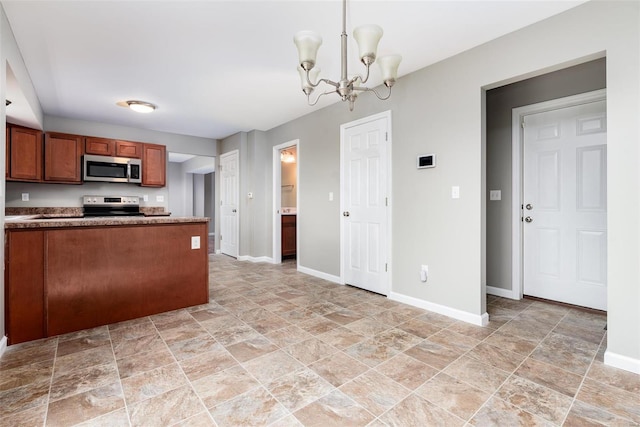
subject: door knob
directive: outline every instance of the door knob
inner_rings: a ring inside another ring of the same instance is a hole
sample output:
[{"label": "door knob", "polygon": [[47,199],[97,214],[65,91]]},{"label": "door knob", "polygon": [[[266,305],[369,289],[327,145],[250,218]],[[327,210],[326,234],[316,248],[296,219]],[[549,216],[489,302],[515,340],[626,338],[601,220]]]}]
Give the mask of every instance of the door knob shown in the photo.
[{"label": "door knob", "polygon": [[533,208],[534,207],[530,204],[528,204],[525,206],[527,210],[532,210]]},{"label": "door knob", "polygon": [[236,209],[232,209],[232,213],[236,213],[238,211]]},{"label": "door knob", "polygon": [[348,211],[344,211],[346,212],[343,212],[343,216],[348,217],[350,216],[350,213]]},{"label": "door knob", "polygon": [[532,218],[529,216],[528,215],[525,219],[525,222],[529,223],[533,222],[533,218]]}]

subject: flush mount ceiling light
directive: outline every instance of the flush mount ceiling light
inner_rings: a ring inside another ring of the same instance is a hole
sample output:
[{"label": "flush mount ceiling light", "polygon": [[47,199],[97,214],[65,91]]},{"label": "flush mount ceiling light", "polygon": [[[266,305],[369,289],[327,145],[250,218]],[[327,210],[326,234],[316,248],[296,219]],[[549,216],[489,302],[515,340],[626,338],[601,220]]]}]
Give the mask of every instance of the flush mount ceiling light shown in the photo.
[{"label": "flush mount ceiling light", "polygon": [[[358,44],[360,60],[366,66],[366,74],[364,78],[359,74],[352,78],[347,78],[347,44],[346,21],[346,0],[343,0],[341,44],[341,73],[340,80],[336,82],[323,78],[314,83],[318,76],[320,69],[315,67],[317,52],[322,42],[321,36],[312,31],[299,31],[294,37],[294,42],[298,50],[299,58],[299,71],[302,83],[302,90],[307,96],[309,106],[315,105],[322,96],[331,93],[337,93],[343,101],[349,101],[349,109],[353,110],[358,91],[372,91],[379,100],[387,100],[391,94],[391,89],[397,78],[397,71],[402,57],[398,55],[388,55],[377,58],[382,71],[383,81],[389,92],[384,96],[380,95],[376,90],[359,85],[366,83],[369,77],[370,65],[376,61],[377,45],[384,32],[380,26],[372,24],[359,26],[354,29],[353,36]],[[324,83],[334,88],[322,93],[312,102],[310,95],[313,91],[320,83]]]},{"label": "flush mount ceiling light", "polygon": [[281,162],[286,163],[295,163],[296,160],[294,154],[290,151],[285,150],[281,151]]},{"label": "flush mount ceiling light", "polygon": [[126,103],[131,110],[141,113],[149,113],[154,111],[157,107],[154,105],[150,103],[141,101],[129,100],[130,101],[126,101]]}]

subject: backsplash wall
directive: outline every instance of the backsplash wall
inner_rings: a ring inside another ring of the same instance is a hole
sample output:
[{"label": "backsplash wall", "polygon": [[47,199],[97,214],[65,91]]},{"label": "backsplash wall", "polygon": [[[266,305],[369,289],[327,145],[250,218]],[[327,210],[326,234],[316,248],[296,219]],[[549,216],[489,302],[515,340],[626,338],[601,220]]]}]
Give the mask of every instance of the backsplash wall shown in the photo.
[{"label": "backsplash wall", "polygon": [[[33,183],[26,182],[16,182],[6,181],[5,207],[82,207],[82,195],[97,195],[136,196],[140,196],[140,206],[147,207],[162,207],[168,211],[168,188],[159,188],[143,187],[134,184],[120,183],[108,183],[92,182],[79,185]],[[22,201],[22,193],[29,193],[29,201]],[[143,201],[143,195],[148,195],[148,202]],[[158,196],[162,197],[164,201],[157,201]]]}]

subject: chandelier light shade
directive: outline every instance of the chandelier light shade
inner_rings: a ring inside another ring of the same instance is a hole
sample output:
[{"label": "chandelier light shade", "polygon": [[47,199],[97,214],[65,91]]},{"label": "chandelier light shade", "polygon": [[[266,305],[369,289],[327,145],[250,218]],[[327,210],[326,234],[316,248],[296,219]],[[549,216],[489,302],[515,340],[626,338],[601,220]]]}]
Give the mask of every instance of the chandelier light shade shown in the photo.
[{"label": "chandelier light shade", "polygon": [[[364,64],[366,68],[364,77],[358,74],[351,78],[347,78],[347,44],[346,21],[346,0],[342,0],[341,63],[341,76],[337,82],[324,78],[318,79],[320,69],[316,67],[317,52],[322,43],[322,38],[317,33],[310,31],[299,31],[294,37],[294,42],[298,50],[299,58],[298,72],[300,73],[302,90],[307,97],[307,101],[310,106],[315,105],[322,96],[332,93],[337,93],[343,101],[349,101],[349,107],[352,111],[358,92],[365,91],[373,92],[378,99],[385,100],[391,96],[391,88],[395,84],[399,65],[402,59],[400,55],[388,55],[377,59],[377,48],[384,31],[380,26],[373,24],[359,26],[354,29],[353,36],[358,45],[360,61]],[[382,95],[374,89],[362,85],[368,81],[370,73],[370,66],[377,60],[380,65],[384,84],[388,89],[388,94]],[[322,83],[329,86],[328,90],[319,94],[315,100],[311,100],[311,93]]]}]

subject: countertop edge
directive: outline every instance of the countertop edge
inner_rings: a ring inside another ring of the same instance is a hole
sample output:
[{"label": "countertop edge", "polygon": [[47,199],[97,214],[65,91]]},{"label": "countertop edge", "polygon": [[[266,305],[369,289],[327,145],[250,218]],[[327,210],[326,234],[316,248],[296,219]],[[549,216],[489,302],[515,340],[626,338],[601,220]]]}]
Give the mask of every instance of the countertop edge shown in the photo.
[{"label": "countertop edge", "polygon": [[6,220],[4,224],[5,230],[26,229],[55,228],[80,227],[103,227],[145,225],[174,224],[195,223],[208,223],[210,219],[206,217],[179,217],[157,216],[149,216],[147,217],[107,217],[85,218],[67,218]]}]

